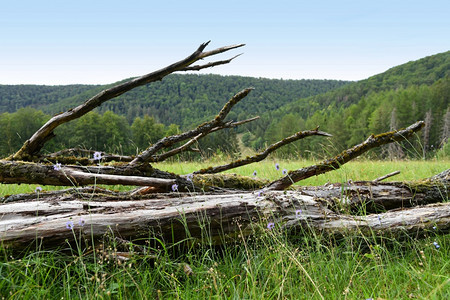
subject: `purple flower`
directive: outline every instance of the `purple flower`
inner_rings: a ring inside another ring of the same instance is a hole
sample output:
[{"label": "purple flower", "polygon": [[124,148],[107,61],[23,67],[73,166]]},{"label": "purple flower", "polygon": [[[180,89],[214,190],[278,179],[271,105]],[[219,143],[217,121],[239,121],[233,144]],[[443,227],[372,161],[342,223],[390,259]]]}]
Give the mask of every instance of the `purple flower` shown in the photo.
[{"label": "purple flower", "polygon": [[300,218],[302,213],[302,211],[303,210],[299,209],[297,211],[296,209],[295,215],[296,213],[296,218]]},{"label": "purple flower", "polygon": [[275,165],[276,170],[279,171],[280,167],[280,166],[277,162]]},{"label": "purple flower", "polygon": [[173,192],[178,191],[178,185],[177,184],[173,184],[172,187],[171,186]]},{"label": "purple flower", "polygon": [[256,177],[257,175],[257,171],[256,170],[253,172],[253,176]]},{"label": "purple flower", "polygon": [[275,225],[273,222],[269,222],[267,226],[267,228],[271,230],[272,229],[276,226]]},{"label": "purple flower", "polygon": [[440,246],[437,242],[433,242],[433,244],[437,250],[438,248],[439,250]]},{"label": "purple flower", "polygon": [[53,167],[53,169],[57,171],[61,170],[61,163],[56,163]]},{"label": "purple flower", "polygon": [[187,180],[191,182],[192,182],[193,178],[193,174],[191,173],[192,174],[188,174],[186,177]]},{"label": "purple flower", "polygon": [[85,220],[82,218],[80,218],[78,222],[79,225],[83,227],[85,224]]},{"label": "purple flower", "polygon": [[100,160],[102,159],[102,155],[101,152],[94,152],[93,159],[96,160]]},{"label": "purple flower", "polygon": [[74,225],[72,221],[70,220],[66,222],[66,228],[69,229],[73,229]]},{"label": "purple flower", "polygon": [[257,193],[258,198],[259,197],[263,196],[263,191],[261,190],[260,189]]},{"label": "purple flower", "polygon": [[35,188],[35,192],[37,193],[42,192],[42,187],[39,186]]},{"label": "purple flower", "polygon": [[287,169],[283,169],[282,174],[285,175],[288,173]]},{"label": "purple flower", "polygon": [[435,224],[432,228],[433,230],[437,230],[437,226]]}]

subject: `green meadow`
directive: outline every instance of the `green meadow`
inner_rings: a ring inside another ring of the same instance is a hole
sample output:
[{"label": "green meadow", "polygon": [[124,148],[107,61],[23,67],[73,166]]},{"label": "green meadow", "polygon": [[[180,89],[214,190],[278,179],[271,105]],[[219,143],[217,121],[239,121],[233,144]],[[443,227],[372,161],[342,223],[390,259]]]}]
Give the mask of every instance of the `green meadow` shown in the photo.
[{"label": "green meadow", "polygon": [[[240,237],[234,242],[219,246],[203,243],[191,243],[169,244],[153,236],[150,231],[148,239],[129,243],[126,249],[116,243],[113,236],[107,234],[103,241],[92,246],[70,245],[53,250],[43,250],[35,243],[20,253],[0,248],[0,294],[3,299],[450,299],[450,235],[442,233],[437,227],[420,240],[410,237],[400,240],[386,238],[377,240],[370,236],[346,236],[340,240],[330,240],[321,235],[289,234],[276,227],[269,230],[263,223],[254,225],[254,234],[248,238]],[[450,167],[450,160],[408,161],[376,161],[356,160],[335,171],[302,181],[298,185],[320,185],[330,182],[344,182],[350,180],[372,180],[397,170],[402,172],[388,181],[418,180],[434,175]],[[257,177],[272,180],[280,177],[283,169],[291,170],[317,163],[313,161],[269,160],[230,171],[251,177],[256,170]],[[188,174],[205,166],[222,164],[224,161],[208,161],[203,163],[178,161],[158,164],[154,167],[180,174]],[[36,185],[0,185],[0,195],[35,192]],[[280,170],[276,170],[275,163],[280,164]],[[55,188],[43,186],[44,191]]]}]

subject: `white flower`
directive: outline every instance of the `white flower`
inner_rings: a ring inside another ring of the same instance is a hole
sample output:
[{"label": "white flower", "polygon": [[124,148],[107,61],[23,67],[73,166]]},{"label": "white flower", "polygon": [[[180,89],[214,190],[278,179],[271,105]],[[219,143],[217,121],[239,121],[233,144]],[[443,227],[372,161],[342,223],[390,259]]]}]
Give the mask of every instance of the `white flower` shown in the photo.
[{"label": "white flower", "polygon": [[93,160],[100,160],[102,159],[102,155],[101,152],[94,152],[93,158],[95,159]]}]

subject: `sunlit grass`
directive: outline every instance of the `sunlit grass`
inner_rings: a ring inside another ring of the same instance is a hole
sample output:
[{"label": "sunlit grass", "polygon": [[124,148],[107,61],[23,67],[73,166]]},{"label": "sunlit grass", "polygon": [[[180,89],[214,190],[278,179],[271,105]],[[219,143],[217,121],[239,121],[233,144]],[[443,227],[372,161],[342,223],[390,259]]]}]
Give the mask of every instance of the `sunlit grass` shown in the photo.
[{"label": "sunlit grass", "polygon": [[[450,160],[418,160],[384,161],[356,160],[343,165],[340,169],[307,179],[296,184],[299,185],[307,185],[311,186],[322,185],[328,182],[341,182],[351,180],[355,181],[364,180],[370,181],[395,171],[400,171],[401,173],[389,179],[393,181],[416,180],[427,178],[450,168]],[[281,160],[269,159],[260,162],[244,166],[224,172],[227,173],[235,173],[246,176],[252,176],[253,172],[257,170],[257,178],[272,180],[282,177],[282,169],[293,170],[319,163],[321,161],[299,160]],[[225,164],[229,162],[225,160],[208,160],[204,161],[175,161],[159,163],[154,164],[155,167],[165,171],[169,171],[178,174],[188,174],[200,169],[207,167]],[[34,185],[0,184],[0,197],[2,196],[23,193],[32,193],[38,185]],[[44,192],[57,189],[64,189],[69,187],[42,186]],[[109,186],[110,189],[124,191],[131,189],[130,187],[117,186]],[[277,162],[280,166],[278,171],[274,168]]]},{"label": "sunlit grass", "polygon": [[[393,161],[384,161],[356,160],[348,163],[336,170],[307,179],[298,183],[298,185],[322,185],[328,182],[340,182],[349,180],[358,181],[370,181],[395,171],[402,172],[389,180],[395,181],[412,180],[418,180],[432,176],[445,170],[450,168],[450,161],[443,160]],[[273,180],[282,177],[282,169],[293,170],[313,165],[321,161],[299,160],[279,160],[269,159],[260,162],[240,167],[232,170],[226,171],[226,173],[235,173],[247,176],[252,176],[253,172],[257,170],[257,177],[264,179]],[[200,169],[214,165],[226,164],[228,161],[206,161],[204,162],[170,162],[158,163],[154,167],[179,174],[188,174]],[[275,167],[276,162],[281,168],[277,171]]]},{"label": "sunlit grass", "polygon": [[[118,260],[117,251],[140,251],[131,245],[120,248],[113,238],[106,236],[104,241],[91,247],[69,244],[59,249],[48,251],[41,250],[38,243],[25,250],[16,252],[0,247],[0,295],[7,299],[254,299],[450,299],[450,235],[440,233],[439,228],[427,233],[423,240],[417,240],[411,237],[401,241],[358,236],[347,236],[340,240],[334,240],[320,235],[312,236],[299,233],[288,233],[277,225],[271,230],[267,229],[266,220],[254,224],[252,237],[239,236],[236,241],[217,247],[207,243],[203,244],[171,245],[150,234],[148,240],[135,241],[146,247],[146,251],[131,255],[129,260]],[[371,161],[357,160],[344,165],[341,169],[306,180],[299,184],[312,185],[351,180],[372,180],[397,170],[402,173],[389,180],[417,180],[434,175],[450,167],[449,161]],[[311,161],[270,160],[228,171],[251,177],[256,169],[258,177],[273,180],[280,177],[283,169],[291,170],[318,163]],[[207,161],[203,162],[171,162],[154,164],[158,168],[180,174],[187,174],[204,167],[226,163],[225,161]],[[0,185],[0,195],[35,192],[37,185]],[[42,186],[43,192],[67,187]],[[276,170],[275,163],[280,164],[280,170]]]}]

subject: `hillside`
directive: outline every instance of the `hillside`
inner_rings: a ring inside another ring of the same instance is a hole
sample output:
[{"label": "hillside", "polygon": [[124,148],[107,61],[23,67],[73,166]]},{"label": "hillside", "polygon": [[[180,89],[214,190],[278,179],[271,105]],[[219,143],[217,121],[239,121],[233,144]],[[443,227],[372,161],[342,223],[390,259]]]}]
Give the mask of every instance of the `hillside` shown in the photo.
[{"label": "hillside", "polygon": [[[160,81],[133,90],[117,98],[107,102],[99,108],[99,112],[112,111],[117,114],[126,116],[130,125],[136,117],[141,117],[145,115],[153,116],[158,121],[166,125],[174,123],[184,128],[193,124],[197,124],[215,115],[231,96],[243,89],[249,87],[256,88],[244,101],[234,108],[231,118],[235,119],[240,115],[245,118],[276,109],[294,100],[326,92],[344,85],[349,82],[332,80],[279,80],[234,76],[182,74],[173,74]],[[30,107],[40,110],[48,114],[54,114],[78,105],[108,86],[99,86],[78,85],[70,86],[4,86],[0,86],[0,112],[13,112],[22,107]]]},{"label": "hillside", "polygon": [[323,109],[331,105],[335,107],[347,107],[358,102],[366,95],[383,91],[400,89],[415,85],[430,85],[439,80],[450,76],[450,51],[430,56],[398,66],[392,68],[382,73],[360,81],[351,83],[334,90],[325,93],[299,99],[291,102],[280,108],[278,112],[273,111],[271,115],[278,116],[288,113],[294,113],[299,115],[303,118],[310,117],[316,110]]},{"label": "hillside", "polygon": [[[296,131],[300,128],[312,128],[320,124],[322,129],[327,130],[334,135],[329,146],[337,151],[350,147],[364,139],[371,134],[406,126],[418,120],[426,120],[429,124],[423,137],[414,144],[399,152],[399,156],[405,156],[404,152],[413,151],[415,156],[423,156],[431,150],[443,147],[448,137],[448,129],[450,125],[450,51],[427,57],[392,68],[383,73],[358,82],[351,83],[340,88],[321,94],[296,100],[270,113],[271,123],[263,128],[254,123],[251,132],[256,134],[245,138],[247,146],[259,147],[263,144],[272,142],[280,137],[280,131],[285,135]],[[322,153],[324,146],[320,140],[309,143],[298,143],[297,147],[286,150],[290,152],[297,150],[303,153]],[[387,155],[388,150],[384,150],[383,155]]]},{"label": "hillside", "polygon": [[[439,149],[450,152],[447,141],[450,129],[450,51],[388,69],[383,73],[358,82],[350,82],[327,80],[278,80],[233,76],[178,74],[170,75],[163,80],[134,90],[106,103],[85,117],[60,127],[56,138],[48,146],[48,151],[58,150],[64,147],[80,146],[91,149],[132,154],[165,135],[184,130],[212,118],[232,95],[247,87],[255,88],[246,99],[234,107],[228,119],[241,120],[257,115],[262,117],[258,120],[234,130],[229,130],[209,136],[201,142],[200,146],[212,153],[219,151],[234,152],[238,151],[236,134],[241,133],[243,145],[258,150],[299,130],[310,129],[320,125],[321,129],[332,133],[334,137],[330,139],[310,139],[298,142],[277,152],[282,155],[297,156],[327,156],[362,141],[369,135],[407,126],[418,120],[425,120],[428,125],[421,135],[409,144],[405,143],[374,153],[380,157],[395,156],[430,157]],[[107,87],[83,85],[63,86],[0,86],[0,154],[8,154],[17,150],[23,142],[53,114],[66,110],[79,104]]]}]

